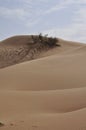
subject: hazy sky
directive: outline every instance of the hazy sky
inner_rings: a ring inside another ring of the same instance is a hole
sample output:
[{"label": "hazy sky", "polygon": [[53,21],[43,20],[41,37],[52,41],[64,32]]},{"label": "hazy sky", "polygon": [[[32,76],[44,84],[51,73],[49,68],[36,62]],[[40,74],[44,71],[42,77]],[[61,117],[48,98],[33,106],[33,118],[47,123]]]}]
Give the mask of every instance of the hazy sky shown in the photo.
[{"label": "hazy sky", "polygon": [[30,34],[38,34],[40,33],[47,34],[69,40],[73,40],[77,41],[86,42],[86,0],[0,0],[0,40],[2,40],[13,35]]}]

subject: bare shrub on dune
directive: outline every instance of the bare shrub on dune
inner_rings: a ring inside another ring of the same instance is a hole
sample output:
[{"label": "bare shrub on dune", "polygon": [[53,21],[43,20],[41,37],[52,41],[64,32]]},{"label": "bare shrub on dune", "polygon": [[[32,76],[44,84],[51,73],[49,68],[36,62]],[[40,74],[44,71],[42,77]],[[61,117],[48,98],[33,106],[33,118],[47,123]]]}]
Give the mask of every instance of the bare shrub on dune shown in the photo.
[{"label": "bare shrub on dune", "polygon": [[32,39],[34,43],[40,43],[40,45],[42,45],[47,46],[51,48],[57,46],[59,47],[60,45],[58,43],[58,39],[57,38],[47,37],[49,35],[42,36],[41,32],[38,36],[33,36],[32,34]]}]

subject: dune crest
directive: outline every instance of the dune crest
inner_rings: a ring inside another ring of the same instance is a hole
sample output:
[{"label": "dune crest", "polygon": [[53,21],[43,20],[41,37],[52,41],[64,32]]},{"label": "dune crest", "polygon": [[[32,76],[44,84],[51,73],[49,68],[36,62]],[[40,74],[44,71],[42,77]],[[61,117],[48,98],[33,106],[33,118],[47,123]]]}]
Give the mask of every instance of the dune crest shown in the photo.
[{"label": "dune crest", "polygon": [[23,36],[17,36],[9,38],[5,40],[0,43],[0,68],[3,68],[8,66],[17,64],[22,62],[31,60],[39,58],[39,57],[42,53],[46,53],[45,52],[58,46],[59,48],[60,44],[59,46],[58,41],[56,38],[48,37],[44,36],[44,38],[41,34],[39,35]]}]

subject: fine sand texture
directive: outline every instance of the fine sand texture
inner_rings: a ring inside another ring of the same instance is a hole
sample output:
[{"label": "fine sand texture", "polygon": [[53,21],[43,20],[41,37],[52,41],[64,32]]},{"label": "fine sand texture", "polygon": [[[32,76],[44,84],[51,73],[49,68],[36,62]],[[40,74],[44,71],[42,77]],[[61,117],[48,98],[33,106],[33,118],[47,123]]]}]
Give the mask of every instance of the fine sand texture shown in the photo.
[{"label": "fine sand texture", "polygon": [[0,42],[0,130],[86,130],[86,44],[78,43],[79,42],[66,41],[59,38],[55,39],[44,37],[40,36],[17,36],[9,38]]}]

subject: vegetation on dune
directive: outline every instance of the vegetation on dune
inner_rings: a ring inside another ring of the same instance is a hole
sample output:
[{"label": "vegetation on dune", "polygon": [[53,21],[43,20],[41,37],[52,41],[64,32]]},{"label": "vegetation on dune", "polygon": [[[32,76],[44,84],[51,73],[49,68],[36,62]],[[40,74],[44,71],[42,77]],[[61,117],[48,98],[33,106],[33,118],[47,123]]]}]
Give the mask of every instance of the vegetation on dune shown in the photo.
[{"label": "vegetation on dune", "polygon": [[34,43],[39,43],[43,45],[51,47],[60,46],[58,43],[58,39],[57,38],[47,37],[49,35],[42,36],[41,32],[38,36],[33,36],[32,34],[32,39]]}]

